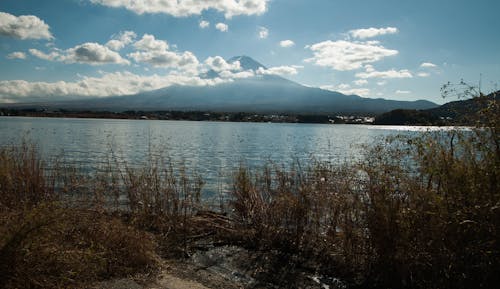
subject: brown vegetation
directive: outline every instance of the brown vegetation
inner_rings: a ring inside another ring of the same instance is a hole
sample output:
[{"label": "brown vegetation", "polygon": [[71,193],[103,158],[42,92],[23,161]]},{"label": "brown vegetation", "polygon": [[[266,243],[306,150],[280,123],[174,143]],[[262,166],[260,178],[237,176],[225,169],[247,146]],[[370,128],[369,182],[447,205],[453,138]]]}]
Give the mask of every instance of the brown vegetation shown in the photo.
[{"label": "brown vegetation", "polygon": [[[376,288],[487,288],[495,286],[500,280],[497,270],[500,266],[500,167],[499,104],[493,101],[483,112],[481,126],[470,130],[457,130],[427,133],[414,138],[394,138],[369,148],[362,162],[347,165],[312,163],[303,168],[298,164],[289,168],[271,164],[255,170],[242,167],[234,175],[234,183],[226,204],[227,212],[208,212],[200,198],[202,180],[183,168],[173,168],[166,159],[152,158],[143,168],[133,169],[114,161],[91,176],[80,175],[77,170],[42,161],[35,147],[29,145],[0,149],[0,288],[54,288],[84,286],[94,281],[154,271],[158,264],[158,256],[183,257],[195,250],[197,240],[211,238],[214,244],[234,244],[263,252],[272,252],[278,267],[302,266],[311,271],[342,278],[352,287]],[[275,280],[267,280],[278,285],[285,285]]]},{"label": "brown vegetation", "polygon": [[493,101],[481,113],[482,122],[474,129],[432,132],[413,138],[400,138],[389,139],[368,149],[364,161],[354,166],[342,167],[317,164],[305,169],[285,169],[268,166],[254,173],[243,167],[236,175],[232,206],[235,210],[242,231],[247,232],[248,243],[299,255],[297,262],[316,260],[319,270],[325,273],[332,272],[350,282],[350,286],[360,286],[365,288],[490,288],[500,281],[496,270],[500,265],[500,183],[500,158],[499,105]]}]

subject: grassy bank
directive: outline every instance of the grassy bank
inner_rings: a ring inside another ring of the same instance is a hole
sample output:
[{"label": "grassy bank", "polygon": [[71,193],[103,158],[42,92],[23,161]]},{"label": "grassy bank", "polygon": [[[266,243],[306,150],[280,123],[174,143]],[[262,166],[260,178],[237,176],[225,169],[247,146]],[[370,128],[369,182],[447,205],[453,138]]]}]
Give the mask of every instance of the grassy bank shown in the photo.
[{"label": "grassy bank", "polygon": [[[220,212],[209,211],[200,196],[203,180],[182,168],[173,168],[166,159],[156,158],[140,169],[118,169],[113,162],[92,175],[80,175],[76,169],[42,161],[34,144],[0,149],[0,288],[40,288],[85,287],[95,281],[140,274],[154,274],[162,257],[184,258],[197,248],[197,241],[209,239],[214,245],[233,244],[261,252],[272,252],[277,258],[276,268],[291,268],[300,267],[329,276],[339,277],[354,288],[491,288],[498,284],[500,277],[497,273],[500,263],[500,141],[498,104],[493,104],[485,114],[484,122],[470,131],[431,132],[415,138],[394,138],[369,147],[363,161],[344,165],[312,162],[286,168],[272,163],[258,169],[241,168],[234,173],[233,187]],[[292,283],[275,277],[266,281],[285,288]]]}]

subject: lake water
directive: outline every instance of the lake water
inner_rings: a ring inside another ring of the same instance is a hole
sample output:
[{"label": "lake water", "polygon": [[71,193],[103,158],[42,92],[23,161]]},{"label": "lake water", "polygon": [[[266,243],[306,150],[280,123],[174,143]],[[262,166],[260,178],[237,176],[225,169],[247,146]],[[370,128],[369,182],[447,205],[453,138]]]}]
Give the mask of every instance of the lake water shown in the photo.
[{"label": "lake water", "polygon": [[49,157],[64,155],[64,161],[87,170],[99,168],[107,161],[111,152],[132,167],[139,166],[146,161],[150,152],[156,153],[160,151],[175,163],[184,163],[188,169],[197,171],[206,182],[205,191],[215,191],[221,179],[227,180],[228,174],[242,163],[252,167],[257,167],[269,161],[281,164],[289,164],[296,161],[305,166],[313,158],[319,161],[342,162],[359,158],[362,152],[361,145],[372,143],[378,138],[396,134],[406,134],[427,129],[421,127],[393,126],[302,124],[207,122],[135,120],[40,118],[18,117],[0,117],[0,146],[4,146],[21,143],[23,139],[38,144],[44,156]]}]

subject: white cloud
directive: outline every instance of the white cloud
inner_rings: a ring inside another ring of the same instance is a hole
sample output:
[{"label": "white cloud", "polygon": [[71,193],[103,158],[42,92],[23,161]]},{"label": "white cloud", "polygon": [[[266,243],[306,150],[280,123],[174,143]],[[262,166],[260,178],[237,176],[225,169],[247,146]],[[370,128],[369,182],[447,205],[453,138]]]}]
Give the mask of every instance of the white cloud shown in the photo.
[{"label": "white cloud", "polygon": [[296,66],[278,66],[276,67],[271,67],[267,69],[262,68],[264,67],[259,67],[259,68],[256,72],[256,74],[263,75],[277,75],[281,76],[290,75],[294,75],[298,74],[298,67]]},{"label": "white cloud", "polygon": [[410,94],[411,92],[412,91],[404,90],[398,90],[394,93],[399,94]]},{"label": "white cloud", "polygon": [[226,80],[233,81],[231,80],[238,79],[247,78],[255,76],[256,72],[252,70],[244,70],[243,72],[241,65],[239,61],[235,61],[231,63],[226,62],[223,58],[219,56],[209,57],[204,61],[204,70],[201,72],[205,72],[210,69],[216,72],[221,79]]},{"label": "white cloud", "polygon": [[423,63],[419,66],[422,68],[433,68],[437,67],[437,65],[432,63],[426,62]]},{"label": "white cloud", "polygon": [[125,8],[138,14],[151,13],[162,13],[171,15],[177,17],[184,17],[192,15],[201,15],[203,11],[211,9],[224,13],[225,17],[229,18],[240,15],[261,15],[267,11],[267,3],[271,0],[89,0],[93,3],[116,8]]},{"label": "white cloud", "polygon": [[207,20],[203,20],[199,22],[199,27],[203,29],[208,28],[210,26],[210,22],[206,21]]},{"label": "white cloud", "polygon": [[343,71],[358,69],[362,67],[363,65],[379,61],[386,57],[398,54],[397,50],[388,49],[374,42],[351,42],[343,40],[337,41],[326,41],[314,44],[307,47],[314,53],[313,57],[305,60],[307,62],[311,62],[319,66],[328,67],[336,70]]},{"label": "white cloud", "polygon": [[122,57],[116,52],[111,50],[107,47],[97,43],[89,43],[91,42],[81,44],[67,50],[53,49],[49,54],[36,49],[29,49],[29,52],[34,56],[44,60],[71,63],[81,63],[93,65],[116,64],[128,65],[130,62]]},{"label": "white cloud", "polygon": [[353,89],[343,90],[339,90],[339,92],[340,92],[347,95],[352,95],[365,96],[369,96],[371,93],[370,89],[366,88],[351,88]]},{"label": "white cloud", "polygon": [[156,67],[164,67],[177,68],[185,70],[190,70],[195,72],[197,67],[199,63],[195,55],[188,51],[181,53],[170,51],[151,51],[147,52],[134,52],[127,55],[136,61],[136,62],[141,63],[141,62],[149,64]]},{"label": "white cloud", "polygon": [[223,23],[217,23],[215,27],[216,27],[216,29],[222,32],[227,32],[229,27],[228,26],[227,24]]},{"label": "white cloud", "polygon": [[71,63],[84,63],[93,65],[108,64],[112,63],[117,64],[131,64],[128,60],[122,58],[117,52],[113,51],[106,47],[97,43],[85,43],[74,47],[67,50],[65,56],[63,57],[63,61]]},{"label": "white cloud", "polygon": [[366,88],[352,88],[347,84],[342,84],[337,86],[333,85],[326,85],[320,86],[321,89],[338,92],[342,93],[346,95],[352,95],[367,96],[371,94],[370,89]]},{"label": "white cloud", "polygon": [[250,70],[242,71],[237,72],[231,71],[226,70],[219,73],[220,77],[225,80],[229,80],[247,78],[252,77],[255,75],[254,71]]},{"label": "white cloud", "polygon": [[240,62],[236,61],[232,63],[227,63],[223,58],[219,56],[214,56],[216,57],[208,57],[205,61],[204,63],[209,67],[207,68],[214,70],[215,72],[230,71],[237,71],[241,70]]},{"label": "white cloud", "polygon": [[105,46],[115,51],[118,51],[122,49],[133,42],[137,36],[136,32],[130,31],[123,31],[118,34],[113,36],[111,40],[107,42]]},{"label": "white cloud", "polygon": [[125,71],[126,72],[104,73],[99,77],[82,77],[80,80],[73,82],[60,81],[56,82],[30,82],[22,80],[16,80],[0,81],[0,101],[5,103],[19,101],[34,101],[38,99],[47,97],[63,99],[86,97],[102,97],[118,95],[130,95],[145,91],[153,90],[174,85],[180,85],[201,86],[214,85],[232,80],[223,80],[219,78],[213,79],[202,79],[197,76],[184,75],[176,73],[172,73],[165,75],[155,75],[144,76]]},{"label": "white cloud", "polygon": [[372,38],[375,37],[388,34],[393,34],[398,33],[398,29],[394,27],[388,27],[384,28],[374,28],[358,29],[349,31],[349,33],[352,37],[360,39]]},{"label": "white cloud", "polygon": [[23,15],[18,17],[8,13],[0,12],[0,35],[3,35],[21,39],[45,39],[49,40],[54,38],[53,37],[49,30],[49,27],[44,21],[37,17],[32,15]]},{"label": "white cloud", "polygon": [[288,48],[293,46],[295,45],[294,41],[290,40],[282,40],[284,41],[280,41],[280,46],[284,48]]},{"label": "white cloud", "polygon": [[383,86],[387,84],[387,81],[378,81],[376,84],[379,86]]},{"label": "white cloud", "polygon": [[134,43],[134,47],[138,50],[145,51],[164,51],[169,49],[169,46],[167,42],[163,40],[158,40],[152,35],[148,34],[144,34],[142,38],[138,41]]},{"label": "white cloud", "polygon": [[359,86],[365,85],[368,84],[368,81],[364,79],[360,79],[353,81],[353,83]]},{"label": "white cloud", "polygon": [[[233,81],[236,79],[253,77],[256,73],[251,70],[242,71],[239,61],[228,63],[220,56],[208,57],[204,63],[205,69],[213,69],[218,71],[219,77],[208,79],[203,78],[186,70],[170,70],[166,75],[138,75],[127,71],[110,73],[100,72],[101,76],[95,77],[82,76],[78,81],[70,82],[65,81],[51,82],[31,82],[19,80],[0,81],[0,102],[35,101],[48,98],[55,99],[67,99],[85,97],[102,97],[118,95],[129,95],[175,85],[203,86],[214,85]],[[284,67],[274,67],[260,72],[267,74],[293,74],[300,66]],[[55,51],[50,55],[31,48],[30,53],[44,57],[61,59],[66,56]],[[157,45],[138,45],[142,48],[159,46]]]},{"label": "white cloud", "polygon": [[49,53],[45,53],[39,50],[35,49],[29,49],[30,54],[41,59],[50,61],[54,61],[60,57],[62,55],[57,51],[53,51]]},{"label": "white cloud", "polygon": [[425,72],[421,72],[416,75],[419,77],[423,77],[421,78],[428,77],[430,76],[430,73]]},{"label": "white cloud", "polygon": [[265,27],[259,27],[259,38],[261,39],[265,39],[267,38],[269,34],[269,30]]},{"label": "white cloud", "polygon": [[170,51],[168,43],[162,40],[158,40],[152,35],[144,34],[142,38],[133,45],[138,51],[128,54],[129,57],[139,63],[147,63],[156,67],[161,67],[178,68],[185,71],[188,71],[193,74],[197,73],[199,62],[195,55],[191,52],[187,51],[181,53],[174,51]]},{"label": "white cloud", "polygon": [[360,72],[355,74],[356,77],[361,79],[376,78],[390,79],[395,78],[411,78],[413,77],[412,73],[408,70],[407,69],[399,70],[400,71],[396,70],[393,69],[385,71],[377,71],[370,65],[366,65],[365,68],[365,72]]},{"label": "white cloud", "polygon": [[26,59],[27,56],[26,55],[24,52],[13,52],[9,54],[6,57],[9,59]]}]

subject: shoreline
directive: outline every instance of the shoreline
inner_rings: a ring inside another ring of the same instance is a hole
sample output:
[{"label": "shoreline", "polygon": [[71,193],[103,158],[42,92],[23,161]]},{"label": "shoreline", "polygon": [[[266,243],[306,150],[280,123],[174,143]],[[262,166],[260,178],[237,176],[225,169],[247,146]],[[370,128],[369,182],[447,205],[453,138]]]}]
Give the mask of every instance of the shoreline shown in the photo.
[{"label": "shoreline", "polygon": [[121,112],[99,111],[50,111],[28,110],[0,109],[0,116],[11,117],[34,117],[57,118],[78,118],[101,119],[119,119],[142,120],[200,121],[221,122],[243,122],[266,123],[303,123],[326,124],[361,124],[368,125],[373,124],[374,116],[359,115],[355,114],[351,115],[334,115],[312,114],[261,113],[233,112],[186,111],[127,111]]}]

